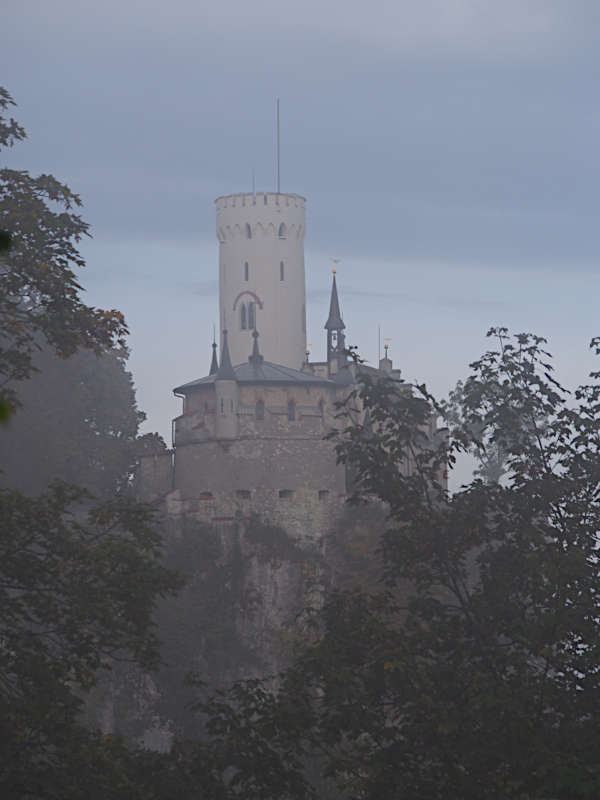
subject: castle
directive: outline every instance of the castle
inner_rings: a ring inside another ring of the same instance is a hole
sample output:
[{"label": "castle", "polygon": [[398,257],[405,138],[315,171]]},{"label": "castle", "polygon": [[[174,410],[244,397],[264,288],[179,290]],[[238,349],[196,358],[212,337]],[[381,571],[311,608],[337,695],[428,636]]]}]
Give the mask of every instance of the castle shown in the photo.
[{"label": "castle", "polygon": [[[355,386],[357,368],[345,351],[345,325],[341,315],[334,271],[329,313],[325,326],[327,341],[327,361],[310,363],[306,342],[306,297],[304,257],[306,199],[296,194],[268,193],[230,194],[216,200],[217,234],[220,245],[219,262],[220,360],[214,342],[209,374],[179,386],[173,392],[183,400],[182,414],[173,421],[173,449],[143,455],[138,480],[140,497],[150,501],[164,501],[169,516],[193,515],[208,522],[229,522],[256,514],[282,526],[296,538],[319,540],[343,506],[349,489],[346,469],[337,463],[333,444],[323,438],[335,424],[336,405]],[[360,367],[400,381],[400,374],[386,355],[376,368]]]}]

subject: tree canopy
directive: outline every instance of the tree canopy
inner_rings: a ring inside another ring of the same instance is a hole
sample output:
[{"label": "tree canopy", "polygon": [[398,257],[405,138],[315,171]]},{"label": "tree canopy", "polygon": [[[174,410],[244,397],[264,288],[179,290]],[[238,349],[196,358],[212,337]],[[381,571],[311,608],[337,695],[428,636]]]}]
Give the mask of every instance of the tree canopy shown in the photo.
[{"label": "tree canopy", "polygon": [[[51,175],[31,176],[27,170],[15,170],[4,167],[0,170],[0,229],[10,237],[10,248],[0,256],[0,398],[5,408],[14,407],[16,402],[14,383],[28,377],[32,370],[32,357],[39,335],[61,356],[72,355],[79,347],[87,348],[100,352],[116,345],[123,345],[127,330],[122,314],[115,310],[106,311],[86,305],[81,298],[82,288],[75,273],[85,265],[77,246],[83,237],[89,235],[89,227],[75,211],[82,205],[79,196]],[[7,117],[8,109],[15,104],[9,93],[0,86],[0,150],[23,141],[26,136],[24,129],[12,118]]]},{"label": "tree canopy", "polygon": [[[289,773],[289,747],[305,762],[304,780],[291,786],[282,780],[280,797],[309,797],[313,770],[336,787],[321,796],[371,800],[433,798],[544,800],[597,797],[600,793],[600,616],[598,538],[600,515],[600,372],[570,395],[556,380],[543,338],[526,334],[510,337],[505,329],[494,329],[497,345],[473,364],[464,388],[460,422],[444,437],[428,437],[428,418],[444,411],[422,387],[412,393],[398,390],[393,381],[365,379],[357,394],[373,420],[369,437],[350,415],[338,443],[339,458],[353,466],[356,477],[355,503],[377,498],[385,502],[390,514],[381,538],[386,579],[377,593],[343,592],[331,595],[316,620],[313,640],[261,706],[254,686],[238,687],[235,702],[241,716],[234,715],[220,735],[233,737],[249,708],[256,731],[276,731],[282,755],[282,777]],[[441,471],[461,450],[499,445],[506,454],[506,477],[499,484],[476,479],[451,496],[446,492]],[[410,458],[411,470],[400,468]]]}]

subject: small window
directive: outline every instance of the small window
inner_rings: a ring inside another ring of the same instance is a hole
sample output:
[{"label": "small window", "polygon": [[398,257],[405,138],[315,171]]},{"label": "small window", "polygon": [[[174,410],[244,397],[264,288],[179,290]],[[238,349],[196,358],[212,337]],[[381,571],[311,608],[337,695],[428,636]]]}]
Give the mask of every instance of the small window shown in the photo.
[{"label": "small window", "polygon": [[290,489],[281,489],[283,490],[279,490],[279,497],[282,498],[289,498],[293,497],[294,492]]},{"label": "small window", "polygon": [[246,305],[242,303],[241,307],[240,316],[240,321],[241,329],[245,331],[248,327],[247,320],[247,314]]},{"label": "small window", "polygon": [[320,501],[323,501],[327,499],[329,495],[329,490],[319,490],[318,493],[318,497]]},{"label": "small window", "polygon": [[252,232],[251,227],[247,222],[246,224],[246,235],[247,239],[251,239],[252,237]]},{"label": "small window", "polygon": [[230,402],[230,409],[232,413],[234,410],[234,406],[233,399],[231,399]]},{"label": "small window", "polygon": [[247,281],[249,280],[249,265],[247,261],[244,264],[244,280]]},{"label": "small window", "polygon": [[221,398],[220,403],[221,413],[224,414],[224,400],[225,399]]},{"label": "small window", "polygon": [[279,227],[278,234],[279,238],[284,240],[287,236],[287,231],[286,227],[284,223],[281,223]]},{"label": "small window", "polygon": [[261,399],[259,399],[256,404],[255,411],[255,418],[260,421],[264,420],[264,401]]},{"label": "small window", "polygon": [[287,410],[287,414],[289,422],[290,421],[294,421],[296,418],[296,406],[294,401],[292,400],[291,399],[288,403]]},{"label": "small window", "polygon": [[251,491],[246,489],[240,489],[236,491],[236,495],[240,498],[243,499],[250,499],[251,495]]},{"label": "small window", "polygon": [[205,492],[201,492],[199,495],[199,500],[208,501],[212,500],[213,496],[212,492],[206,491]]},{"label": "small window", "polygon": [[251,301],[248,306],[248,328],[252,330],[256,328],[256,322],[255,303]]},{"label": "small window", "polygon": [[320,415],[323,416],[324,412],[324,406],[325,408],[324,400],[321,398],[319,401],[318,406]]},{"label": "small window", "polygon": [[282,260],[280,263],[280,281],[284,281],[284,263]]}]

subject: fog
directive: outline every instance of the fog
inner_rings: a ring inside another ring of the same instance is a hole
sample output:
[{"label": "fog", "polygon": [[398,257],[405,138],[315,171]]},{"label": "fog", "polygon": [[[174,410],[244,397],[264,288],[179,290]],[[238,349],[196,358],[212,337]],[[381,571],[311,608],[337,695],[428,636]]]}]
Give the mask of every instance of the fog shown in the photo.
[{"label": "fog", "polygon": [[[0,365],[0,708],[0,794],[17,798],[110,796],[116,800],[249,797],[264,800],[442,797],[545,798],[598,796],[597,658],[599,640],[597,389],[572,393],[599,366],[590,339],[600,335],[599,109],[600,5],[592,0],[379,0],[373,2],[140,0],[5,0],[0,15],[2,73],[0,111],[22,124],[28,136],[0,153]],[[86,264],[71,280],[61,248],[79,236],[79,212],[92,233],[76,242]],[[82,199],[62,217],[50,216],[60,198],[48,174],[65,183]],[[473,377],[444,412],[413,389],[423,385],[440,401],[471,373]],[[512,351],[500,326],[526,335]],[[75,306],[79,293],[85,305],[123,313],[102,315]],[[499,349],[487,362],[469,368],[489,347]],[[363,394],[350,394],[359,374],[367,377]],[[459,459],[448,477],[448,441]],[[216,335],[220,363],[208,375]],[[243,343],[250,359],[229,363]],[[232,694],[210,695],[248,677]],[[372,370],[350,363],[347,346]],[[275,343],[286,358],[271,364]],[[13,124],[0,123],[0,145]]]}]

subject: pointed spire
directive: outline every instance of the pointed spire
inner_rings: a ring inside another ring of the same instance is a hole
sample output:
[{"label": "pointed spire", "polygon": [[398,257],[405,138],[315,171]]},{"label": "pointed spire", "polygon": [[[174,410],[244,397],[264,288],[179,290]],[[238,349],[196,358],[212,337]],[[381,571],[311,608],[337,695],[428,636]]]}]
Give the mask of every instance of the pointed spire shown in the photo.
[{"label": "pointed spire", "polygon": [[221,362],[215,377],[219,380],[236,380],[235,372],[234,372],[229,352],[227,337],[227,329],[223,329],[223,344],[221,356]]},{"label": "pointed spire", "polygon": [[330,303],[329,317],[324,327],[329,331],[334,330],[340,331],[346,328],[341,316],[336,281],[336,274],[334,269],[333,274],[333,280]]},{"label": "pointed spire", "polygon": [[248,359],[250,363],[255,368],[259,367],[263,363],[264,359],[262,355],[260,354],[258,344],[259,332],[255,329],[252,334],[253,338],[253,347],[252,352]]},{"label": "pointed spire", "polygon": [[219,368],[217,356],[216,352],[217,350],[217,345],[215,341],[213,341],[212,346],[212,356],[210,368],[209,375],[217,374]]}]

